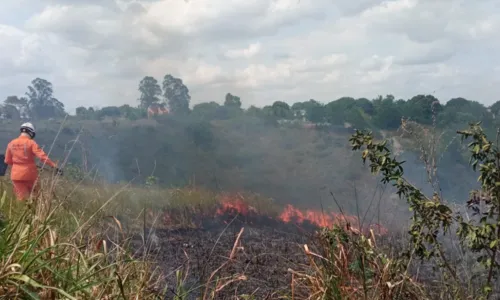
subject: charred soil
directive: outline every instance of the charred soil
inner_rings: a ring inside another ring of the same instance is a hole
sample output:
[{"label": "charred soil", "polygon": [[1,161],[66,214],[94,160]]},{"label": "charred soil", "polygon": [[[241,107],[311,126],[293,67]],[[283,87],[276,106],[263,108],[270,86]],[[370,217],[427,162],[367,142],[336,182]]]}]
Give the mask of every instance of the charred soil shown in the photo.
[{"label": "charred soil", "polygon": [[[169,288],[168,299],[172,299],[177,292],[178,283],[176,273],[179,269],[183,281],[184,289],[189,291],[189,297],[180,299],[194,299],[204,294],[207,282],[210,290],[220,289],[215,299],[234,299],[236,295],[253,295],[255,299],[274,299],[290,291],[290,285],[292,276],[288,269],[303,269],[307,263],[307,258],[303,250],[303,244],[308,244],[310,248],[314,241],[313,234],[317,227],[307,222],[298,225],[260,216],[252,217],[225,215],[209,219],[207,218],[200,220],[201,227],[194,229],[157,229],[149,230],[145,233],[150,243],[149,249],[156,258],[159,266],[165,276]],[[134,243],[134,248],[138,249],[142,248],[142,238],[135,238]],[[244,228],[239,239],[240,228]],[[224,283],[233,282],[222,287]]]}]

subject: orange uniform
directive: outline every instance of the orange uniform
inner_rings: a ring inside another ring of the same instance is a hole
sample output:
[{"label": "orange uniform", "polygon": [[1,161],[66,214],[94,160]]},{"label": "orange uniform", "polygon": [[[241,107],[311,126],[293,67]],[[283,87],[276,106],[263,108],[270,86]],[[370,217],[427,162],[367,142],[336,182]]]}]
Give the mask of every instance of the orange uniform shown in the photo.
[{"label": "orange uniform", "polygon": [[47,155],[34,140],[27,136],[22,135],[13,140],[8,144],[5,157],[5,163],[12,166],[11,171],[11,179],[13,183],[16,196],[19,200],[28,198],[35,187],[35,184],[38,178],[38,172],[34,157],[37,157],[44,163],[52,167],[56,167],[56,163],[49,159]]}]

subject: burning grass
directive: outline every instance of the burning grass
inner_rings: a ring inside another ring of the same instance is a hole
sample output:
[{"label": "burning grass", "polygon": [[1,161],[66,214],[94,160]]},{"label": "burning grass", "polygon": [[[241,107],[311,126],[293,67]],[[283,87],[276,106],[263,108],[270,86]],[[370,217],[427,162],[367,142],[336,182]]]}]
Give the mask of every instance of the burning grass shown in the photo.
[{"label": "burning grass", "polygon": [[[59,180],[58,184],[47,180],[45,192],[30,205],[26,206],[10,201],[8,196],[3,197],[2,206],[7,218],[7,225],[2,229],[3,247],[0,283],[4,297],[29,297],[43,299],[73,298],[78,299],[177,299],[361,299],[389,299],[397,291],[403,295],[416,295],[419,291],[416,284],[396,271],[397,263],[382,255],[375,246],[375,237],[388,233],[384,227],[361,226],[356,217],[338,213],[300,209],[292,206],[281,206],[269,199],[253,194],[213,193],[202,189],[192,188],[167,190],[109,185],[78,186]],[[366,274],[359,275],[360,261]]]},{"label": "burning grass", "polygon": [[[204,220],[212,218],[239,216],[245,219],[247,223],[258,222],[290,223],[311,228],[332,228],[335,226],[339,226],[368,234],[370,229],[374,229],[379,234],[387,234],[388,230],[379,224],[363,224],[355,216],[339,213],[307,209],[308,210],[302,210],[292,205],[280,206],[268,199],[250,194],[246,195],[239,193],[234,194],[226,193],[215,195],[211,195],[209,205],[198,203],[192,206],[185,202],[183,206],[174,205],[164,207],[160,213],[163,224],[166,228],[179,227],[201,227]],[[148,212],[150,218],[154,219],[154,213],[150,209]],[[182,190],[176,190],[175,196],[176,198]],[[182,193],[193,193],[193,190],[188,190]],[[194,190],[196,194],[202,192],[199,190]]]},{"label": "burning grass", "polygon": [[[404,271],[404,266],[400,260],[390,258],[377,248],[375,230],[371,229],[368,238],[357,230],[334,224],[331,228],[320,228],[307,220],[302,223],[284,222],[278,218],[259,215],[255,209],[244,205],[243,201],[234,200],[231,204],[221,205],[217,211],[217,216],[203,219],[197,228],[189,229],[171,229],[155,230],[158,244],[154,245],[163,269],[168,274],[182,273],[182,294],[175,290],[169,290],[170,295],[179,299],[195,299],[187,296],[202,298],[204,290],[209,286],[214,299],[254,299],[426,299],[425,294],[421,289]],[[180,282],[172,276],[167,276],[170,286],[177,286]],[[242,210],[246,215],[235,213]],[[243,209],[236,210],[241,204]]]}]

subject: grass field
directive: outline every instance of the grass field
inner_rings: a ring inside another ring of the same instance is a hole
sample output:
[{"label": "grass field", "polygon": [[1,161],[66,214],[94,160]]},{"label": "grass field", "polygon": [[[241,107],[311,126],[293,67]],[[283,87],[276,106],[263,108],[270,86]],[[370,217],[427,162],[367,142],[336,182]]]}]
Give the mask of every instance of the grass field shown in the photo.
[{"label": "grass field", "polygon": [[[405,225],[405,207],[381,187],[368,187],[372,181],[358,178],[346,185],[345,174],[335,174],[343,184],[343,190],[351,189],[350,195],[332,193],[318,204],[312,196],[291,206],[281,198],[280,202],[265,196],[233,188],[226,192],[193,184],[180,188],[168,188],[146,180],[146,184],[109,184],[90,176],[77,181],[67,167],[68,175],[55,178],[48,170],[42,173],[42,194],[24,204],[12,200],[11,187],[6,177],[0,179],[0,204],[3,215],[0,236],[0,298],[11,299],[298,299],[479,299],[478,283],[483,279],[473,256],[454,242],[449,243],[453,251],[451,259],[460,277],[450,280],[433,261],[422,264],[412,255],[403,256],[409,243]],[[265,135],[261,150],[271,149],[273,160],[287,161],[290,157],[275,152],[275,135]],[[283,176],[274,182],[286,182],[286,173],[277,166]],[[306,137],[325,143],[320,136],[313,135]],[[345,161],[340,171],[355,165]],[[323,172],[334,167],[333,163],[318,171]]]},{"label": "grass field", "polygon": [[[410,272],[399,257],[402,241],[395,230],[381,232],[379,227],[368,227],[360,234],[356,216],[336,214],[337,221],[329,224],[331,229],[321,229],[321,222],[309,210],[286,217],[290,209],[258,195],[247,193],[216,193],[197,188],[169,189],[100,184],[86,185],[51,177],[46,171],[41,182],[45,191],[36,199],[25,204],[11,200],[10,183],[4,178],[1,182],[1,206],[5,222],[1,232],[0,298],[9,299],[195,299],[436,299],[431,292],[440,289],[435,282],[425,287],[414,278],[414,271]],[[447,296],[438,299],[453,299]]]},{"label": "grass field", "polygon": [[[217,194],[202,189],[190,188],[169,190],[151,187],[97,185],[88,186],[53,177],[46,171],[42,180],[43,192],[35,199],[22,203],[12,200],[10,184],[5,178],[1,180],[0,194],[3,222],[1,234],[0,297],[7,299],[179,299],[317,299],[306,296],[325,294],[326,299],[356,299],[366,292],[370,299],[386,299],[391,293],[379,282],[363,282],[367,289],[362,293],[359,274],[345,266],[357,262],[356,247],[375,247],[370,241],[376,241],[376,230],[368,231],[368,239],[360,238],[355,224],[346,225],[356,217],[345,216],[344,222],[335,222],[338,231],[323,231],[313,222],[319,222],[304,211],[301,219],[297,213],[285,219],[286,208],[256,194]],[[379,256],[370,257],[382,273],[377,280],[384,280],[391,265],[383,266]],[[333,248],[340,253],[332,253],[332,241],[340,237],[354,238],[362,244],[356,245],[344,240]],[[346,278],[337,278],[334,291],[328,272],[341,271]],[[333,264],[327,263],[323,255],[328,255]]]}]

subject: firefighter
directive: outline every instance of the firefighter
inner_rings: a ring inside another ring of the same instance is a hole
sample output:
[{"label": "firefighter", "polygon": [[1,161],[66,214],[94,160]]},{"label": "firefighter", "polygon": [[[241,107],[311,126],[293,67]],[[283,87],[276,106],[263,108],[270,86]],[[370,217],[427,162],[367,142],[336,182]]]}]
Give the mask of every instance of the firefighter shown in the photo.
[{"label": "firefighter", "polygon": [[14,191],[17,199],[21,201],[27,199],[33,191],[37,191],[38,170],[35,161],[35,157],[38,157],[42,163],[46,164],[56,169],[58,175],[62,175],[62,171],[58,168],[56,163],[49,159],[47,155],[34,140],[36,134],[34,126],[30,123],[25,123],[21,125],[20,132],[21,132],[20,136],[9,143],[6,150],[5,163],[11,166],[11,179],[14,187]]}]

